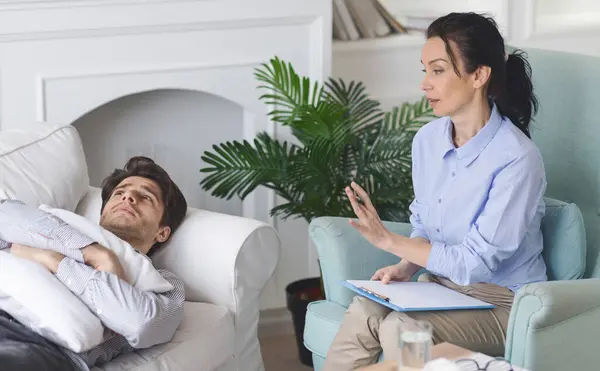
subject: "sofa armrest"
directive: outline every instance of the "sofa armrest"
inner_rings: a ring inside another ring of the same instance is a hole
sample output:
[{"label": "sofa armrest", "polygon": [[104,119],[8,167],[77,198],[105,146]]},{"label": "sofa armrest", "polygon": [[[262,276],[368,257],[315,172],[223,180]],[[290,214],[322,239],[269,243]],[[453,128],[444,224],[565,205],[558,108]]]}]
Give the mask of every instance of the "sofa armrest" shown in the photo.
[{"label": "sofa armrest", "polygon": [[168,242],[152,258],[156,267],[166,269],[174,273],[184,281],[187,301],[211,303],[227,307],[234,313],[238,313],[252,302],[258,305],[258,299],[267,281],[272,275],[278,262],[280,251],[280,244],[277,234],[273,228],[261,222],[255,220],[208,211],[189,208],[184,221]]},{"label": "sofa armrest", "polygon": [[597,370],[597,339],[600,322],[600,279],[582,279],[569,281],[554,281],[530,284],[523,287],[516,294],[510,316],[507,335],[506,356],[515,365],[534,370]]},{"label": "sofa armrest", "polygon": [[[309,234],[316,248],[323,277],[326,298],[347,308],[355,294],[350,290],[340,285],[340,282],[349,279],[369,279],[377,269],[389,265],[399,263],[399,257],[383,251],[373,246],[353,227],[349,224],[347,218],[337,217],[320,217],[313,220],[309,226]],[[391,232],[408,236],[413,229],[409,224],[403,223],[383,222]]]}]

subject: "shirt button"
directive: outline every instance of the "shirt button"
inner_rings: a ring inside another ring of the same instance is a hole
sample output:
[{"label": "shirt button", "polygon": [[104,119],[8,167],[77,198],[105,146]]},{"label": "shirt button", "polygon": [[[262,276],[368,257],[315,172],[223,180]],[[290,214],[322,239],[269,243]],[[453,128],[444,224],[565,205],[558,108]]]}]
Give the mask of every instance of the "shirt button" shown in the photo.
[{"label": "shirt button", "polygon": [[70,279],[68,280],[67,281],[67,285],[70,286],[72,285],[72,280]]},{"label": "shirt button", "polygon": [[438,227],[436,230],[439,234],[440,230]]},{"label": "shirt button", "polygon": [[101,310],[97,310],[97,314],[100,315],[102,314],[102,311]]},{"label": "shirt button", "polygon": [[454,172],[452,172],[452,177],[455,177],[456,173]]},{"label": "shirt button", "polygon": [[439,200],[438,198],[438,203],[441,203],[442,201],[441,197]]}]

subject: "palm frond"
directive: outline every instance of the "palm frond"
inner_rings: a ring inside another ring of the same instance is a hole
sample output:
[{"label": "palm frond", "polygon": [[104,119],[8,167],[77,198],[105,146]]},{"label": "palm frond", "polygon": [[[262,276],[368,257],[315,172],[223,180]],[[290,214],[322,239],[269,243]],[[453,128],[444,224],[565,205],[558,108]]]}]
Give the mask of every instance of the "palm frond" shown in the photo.
[{"label": "palm frond", "polygon": [[396,135],[406,132],[416,133],[424,124],[436,118],[431,107],[430,106],[426,97],[422,97],[421,100],[415,103],[404,102],[400,107],[394,107],[390,112],[386,112],[384,117],[382,130],[385,135],[393,134]]},{"label": "palm frond", "polygon": [[340,121],[344,121],[345,108],[340,106],[332,104],[326,101],[321,101],[315,106],[304,106],[298,108],[296,118],[292,125],[292,132],[305,146],[317,137],[331,137],[335,135],[334,132]]},{"label": "palm frond", "polygon": [[[424,124],[435,118],[433,111],[424,96],[421,100],[415,103],[405,103],[400,107],[394,107],[391,112],[387,112],[379,128],[376,136],[367,136],[375,139],[370,146],[363,170],[368,173],[373,172],[379,174],[383,177],[400,177],[405,176],[411,172],[411,148],[414,135]],[[371,131],[372,135],[376,131]]]},{"label": "palm frond", "polygon": [[266,104],[273,106],[275,108],[268,114],[273,121],[286,125],[290,125],[296,120],[298,112],[306,106],[316,106],[321,99],[323,94],[323,88],[316,82],[312,83],[308,77],[300,77],[295,71],[291,64],[283,61],[276,57],[270,60],[270,64],[263,64],[255,70],[255,78],[264,84],[259,85],[259,89],[265,89],[269,91],[258,98],[264,100]]},{"label": "palm frond", "polygon": [[378,122],[383,117],[383,112],[381,111],[379,102],[370,98],[366,91],[366,88],[362,82],[351,82],[347,85],[343,80],[330,78],[325,84],[326,88],[326,94],[328,99],[347,109],[347,116],[348,124],[352,126],[356,129],[360,129]]},{"label": "palm frond", "polygon": [[254,147],[247,141],[240,142],[235,141],[213,146],[214,153],[205,151],[201,158],[208,166],[201,169],[201,172],[210,174],[201,181],[202,189],[207,190],[212,190],[212,195],[218,197],[229,199],[235,195],[243,199],[259,185],[270,185],[277,184],[286,170],[289,159],[298,148],[275,140],[265,133],[260,133],[254,141]]}]

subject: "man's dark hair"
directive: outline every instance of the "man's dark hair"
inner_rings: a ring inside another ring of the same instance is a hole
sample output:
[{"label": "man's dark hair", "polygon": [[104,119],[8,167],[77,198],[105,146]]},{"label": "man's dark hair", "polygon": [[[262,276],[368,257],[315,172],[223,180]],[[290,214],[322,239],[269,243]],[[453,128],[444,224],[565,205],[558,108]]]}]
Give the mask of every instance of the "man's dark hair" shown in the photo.
[{"label": "man's dark hair", "polygon": [[[105,178],[102,183],[102,202],[101,213],[107,202],[111,196],[114,190],[121,182],[127,178],[135,176],[146,178],[152,180],[159,186],[164,206],[164,212],[160,224],[171,228],[171,236],[182,222],[187,212],[187,203],[183,194],[164,169],[148,157],[138,156],[128,160],[123,169],[115,169],[112,174]],[[161,243],[156,243],[147,255],[151,255]]]}]

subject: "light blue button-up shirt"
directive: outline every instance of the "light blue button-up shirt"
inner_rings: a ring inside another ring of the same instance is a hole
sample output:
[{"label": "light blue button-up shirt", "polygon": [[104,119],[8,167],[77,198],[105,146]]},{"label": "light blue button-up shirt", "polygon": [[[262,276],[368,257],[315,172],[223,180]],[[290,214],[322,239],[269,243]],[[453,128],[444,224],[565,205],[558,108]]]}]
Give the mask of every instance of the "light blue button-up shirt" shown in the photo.
[{"label": "light blue button-up shirt", "polygon": [[410,207],[413,230],[411,237],[423,237],[431,242],[432,248],[426,268],[430,272],[449,279],[460,286],[476,283],[492,283],[517,291],[523,284],[547,280],[545,264],[541,255],[543,244],[541,229],[541,221],[545,211],[543,198],[546,187],[545,173],[542,158],[535,144],[528,138],[507,118],[501,116],[494,105],[488,122],[474,137],[457,149],[452,140],[452,123],[449,117],[442,117],[422,127],[415,136],[412,149],[415,198]]}]

